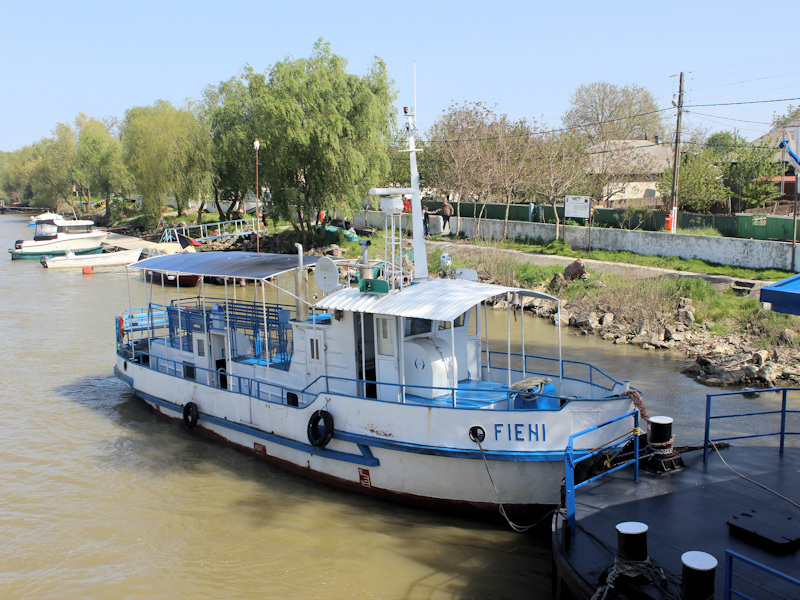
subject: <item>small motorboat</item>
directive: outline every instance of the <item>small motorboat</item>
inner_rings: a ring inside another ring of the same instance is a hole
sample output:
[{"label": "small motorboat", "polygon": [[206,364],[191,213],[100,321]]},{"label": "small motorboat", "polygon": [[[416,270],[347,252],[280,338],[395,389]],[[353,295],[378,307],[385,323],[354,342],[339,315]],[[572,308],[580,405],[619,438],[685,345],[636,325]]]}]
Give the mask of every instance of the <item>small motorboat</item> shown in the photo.
[{"label": "small motorboat", "polygon": [[62,256],[71,251],[76,254],[97,254],[102,252],[102,243],[107,239],[107,231],[96,227],[92,220],[66,220],[59,216],[54,217],[36,220],[33,240],[16,240],[14,248],[9,249],[12,260],[27,259],[39,259],[43,256]]},{"label": "small motorboat", "polygon": [[77,255],[73,252],[69,251],[63,256],[42,256],[40,262],[44,268],[93,267],[91,268],[102,267],[127,266],[138,261],[142,253],[143,248],[126,250],[96,254]]}]

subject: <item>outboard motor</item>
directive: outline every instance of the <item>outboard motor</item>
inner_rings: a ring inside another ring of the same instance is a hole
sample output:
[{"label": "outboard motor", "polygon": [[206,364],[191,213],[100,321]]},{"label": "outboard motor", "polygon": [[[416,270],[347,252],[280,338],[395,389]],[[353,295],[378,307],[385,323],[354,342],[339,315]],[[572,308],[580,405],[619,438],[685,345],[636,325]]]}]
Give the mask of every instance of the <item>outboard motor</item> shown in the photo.
[{"label": "outboard motor", "polygon": [[25,240],[16,240],[15,243],[15,249],[21,249],[22,247],[22,245]]}]

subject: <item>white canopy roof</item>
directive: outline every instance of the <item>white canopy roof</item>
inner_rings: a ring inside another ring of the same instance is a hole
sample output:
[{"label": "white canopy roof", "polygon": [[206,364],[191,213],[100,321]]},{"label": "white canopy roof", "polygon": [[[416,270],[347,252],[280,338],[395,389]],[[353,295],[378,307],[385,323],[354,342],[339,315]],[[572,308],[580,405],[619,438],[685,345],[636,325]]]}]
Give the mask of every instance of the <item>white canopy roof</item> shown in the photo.
[{"label": "white canopy roof", "polygon": [[362,294],[355,288],[347,288],[336,292],[318,301],[315,306],[328,311],[339,310],[394,316],[413,317],[432,320],[451,321],[481,302],[501,294],[512,292],[558,302],[554,297],[533,291],[463,280],[439,279],[432,279],[406,286],[400,291],[383,295]]}]

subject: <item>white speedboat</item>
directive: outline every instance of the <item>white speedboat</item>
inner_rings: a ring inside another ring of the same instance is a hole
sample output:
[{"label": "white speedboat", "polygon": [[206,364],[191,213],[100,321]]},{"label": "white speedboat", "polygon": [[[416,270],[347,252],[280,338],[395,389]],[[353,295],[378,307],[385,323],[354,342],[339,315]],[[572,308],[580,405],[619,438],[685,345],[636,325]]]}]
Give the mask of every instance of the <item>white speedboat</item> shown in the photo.
[{"label": "white speedboat", "polygon": [[76,255],[73,251],[69,251],[63,256],[42,256],[40,261],[44,268],[101,267],[126,266],[139,260],[143,250],[141,247],[137,249],[125,250],[95,254]]},{"label": "white speedboat", "polygon": [[[569,436],[588,427],[634,413],[637,394],[626,381],[615,380],[590,364],[562,359],[559,335],[551,357],[526,354],[523,318],[513,328],[509,311],[507,331],[491,333],[507,337],[502,350],[490,350],[486,312],[489,301],[527,295],[558,304],[556,298],[529,290],[480,283],[466,270],[455,271],[452,278],[432,279],[427,272],[412,122],[409,123],[412,189],[378,189],[390,242],[380,278],[373,278],[374,264],[361,257],[359,287],[347,287],[339,283],[340,266],[326,258],[288,255],[241,252],[212,252],[151,257],[128,268],[169,276],[193,275],[224,280],[224,287],[201,283],[199,290],[178,288],[167,303],[160,285],[150,284],[145,304],[119,314],[116,321],[117,351],[116,374],[138,396],[166,417],[306,477],[357,492],[423,506],[501,511],[505,516],[557,506]],[[413,274],[392,258],[399,256],[401,193],[413,193],[415,263]],[[631,433],[633,419],[621,418],[600,434],[584,436],[573,454],[587,453],[611,437]],[[304,276],[311,266],[324,296],[315,303],[306,301]],[[295,274],[295,290],[281,290],[276,301],[269,291],[283,288],[286,274]],[[279,302],[281,296],[296,299],[293,307]],[[520,326],[522,343],[511,348]],[[243,280],[252,287],[248,295],[241,289]]]},{"label": "white speedboat", "polygon": [[68,250],[76,254],[102,253],[102,243],[107,239],[107,232],[103,229],[96,228],[92,220],[66,220],[57,215],[56,217],[37,221],[35,227],[33,240],[16,240],[14,248],[9,249],[12,260],[25,259],[39,259],[44,255],[55,256],[65,255]]}]

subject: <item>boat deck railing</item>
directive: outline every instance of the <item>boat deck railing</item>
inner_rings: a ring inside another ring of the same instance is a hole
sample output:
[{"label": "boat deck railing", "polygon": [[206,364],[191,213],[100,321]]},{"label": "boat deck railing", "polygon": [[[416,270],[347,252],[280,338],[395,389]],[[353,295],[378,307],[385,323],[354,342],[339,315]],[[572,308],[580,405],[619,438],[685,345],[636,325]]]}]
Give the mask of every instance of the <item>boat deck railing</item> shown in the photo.
[{"label": "boat deck railing", "polygon": [[[787,416],[794,414],[800,414],[800,410],[787,408],[789,392],[800,392],[800,387],[781,387],[764,389],[714,393],[706,395],[705,433],[704,438],[704,462],[708,461],[709,447],[715,443],[740,439],[772,437],[778,436],[780,453],[784,452],[785,445],[787,436],[795,436],[800,435],[798,431],[787,431]],[[767,415],[779,415],[779,429],[775,431],[715,438],[711,439],[711,420],[746,418],[763,417]],[[736,396],[745,398],[764,395],[773,394],[780,395],[781,404],[780,409],[767,410],[751,412],[712,415],[712,404],[715,399],[723,397],[727,398]]]},{"label": "boat deck railing", "polygon": [[[800,597],[800,580],[797,579],[775,569],[746,557],[736,552],[730,550],[726,550],[725,555],[725,573],[724,596],[725,600],[729,600],[733,597],[743,598],[750,600],[752,598],[734,587],[735,572],[734,571],[735,560],[764,573],[776,579],[787,583],[793,586],[797,590],[794,597]],[[746,578],[752,581],[754,578],[748,575]]]},{"label": "boat deck railing", "polygon": [[[580,432],[570,435],[564,456],[565,470],[565,504],[567,520],[570,532],[574,532],[576,527],[575,508],[575,490],[593,481],[629,466],[633,466],[634,480],[638,482],[639,476],[639,436],[641,432],[639,428],[639,413],[637,409],[586,429]],[[575,483],[575,467],[578,463],[594,457],[606,452],[621,448],[632,441],[634,450],[633,457],[599,474],[584,480],[579,483]],[[628,434],[614,439],[588,453],[582,452],[580,456],[576,456],[575,447],[575,440],[581,437],[597,431],[623,420],[633,417],[633,427]]]},{"label": "boat deck railing", "polygon": [[[220,387],[265,401],[274,402],[300,407],[310,404],[321,393],[344,393],[366,399],[377,401],[462,409],[479,409],[558,410],[571,399],[540,392],[534,393],[510,389],[504,385],[491,382],[464,380],[458,382],[456,388],[382,382],[372,380],[320,375],[303,388],[294,388],[261,379],[203,367],[181,358],[176,359],[150,351],[153,344],[187,352],[193,350],[189,336],[132,340],[119,336],[117,353],[122,357],[154,370],[212,387]],[[291,354],[276,352],[259,357],[241,356],[232,358],[233,362],[261,365],[286,372],[290,367]],[[130,331],[151,332],[148,323],[161,322],[166,328],[167,316],[165,311],[152,318],[145,312],[126,315],[125,326]],[[527,396],[524,403],[515,402],[519,395]],[[611,397],[598,397],[590,400],[603,401]],[[382,390],[381,398],[377,398],[378,387]]]},{"label": "boat deck railing", "polygon": [[164,230],[160,242],[162,243],[179,242],[179,235],[201,241],[209,241],[217,239],[249,235],[255,231],[253,225],[255,220],[251,219],[240,219],[229,221],[197,225],[169,228]]},{"label": "boat deck railing", "polygon": [[490,372],[492,368],[498,368],[504,370],[509,366],[509,355],[512,372],[519,373],[524,377],[543,374],[557,378],[563,382],[572,381],[590,385],[592,389],[605,390],[607,395],[611,393],[613,389],[621,383],[593,365],[579,361],[569,360],[516,353],[509,353],[505,351],[489,350],[487,367]]}]

